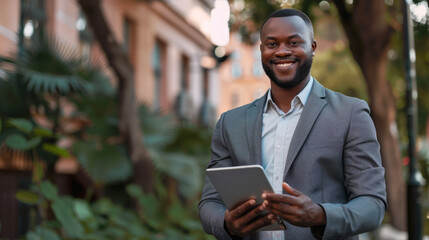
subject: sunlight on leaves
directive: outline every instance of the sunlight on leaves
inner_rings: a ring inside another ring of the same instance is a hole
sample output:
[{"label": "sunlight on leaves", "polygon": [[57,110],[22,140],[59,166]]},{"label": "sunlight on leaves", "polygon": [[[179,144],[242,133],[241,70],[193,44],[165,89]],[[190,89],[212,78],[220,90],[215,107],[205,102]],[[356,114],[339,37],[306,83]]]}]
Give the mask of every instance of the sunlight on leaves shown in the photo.
[{"label": "sunlight on leaves", "polygon": [[8,124],[15,127],[21,131],[27,134],[30,134],[33,130],[33,125],[30,120],[19,118],[17,119],[10,119],[8,122]]},{"label": "sunlight on leaves", "polygon": [[65,149],[58,146],[54,144],[46,143],[43,144],[43,149],[47,152],[51,153],[57,156],[64,157],[68,157],[70,156],[69,152]]},{"label": "sunlight on leaves", "polygon": [[37,204],[39,200],[39,197],[37,193],[29,191],[23,190],[18,190],[15,196],[20,202],[28,204],[33,205]]}]

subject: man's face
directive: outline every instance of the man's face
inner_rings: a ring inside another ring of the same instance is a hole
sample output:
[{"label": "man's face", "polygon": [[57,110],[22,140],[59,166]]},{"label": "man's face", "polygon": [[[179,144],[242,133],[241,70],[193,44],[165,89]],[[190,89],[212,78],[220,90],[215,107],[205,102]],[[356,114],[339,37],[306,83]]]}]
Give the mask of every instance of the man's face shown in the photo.
[{"label": "man's face", "polygon": [[260,48],[261,52],[262,64],[265,72],[273,83],[284,89],[290,89],[304,82],[306,83],[310,77],[310,71],[313,57],[316,47],[316,43],[310,36],[310,32],[303,19],[297,16],[290,16],[286,17],[278,17],[269,19],[265,24],[261,32],[261,43]]}]

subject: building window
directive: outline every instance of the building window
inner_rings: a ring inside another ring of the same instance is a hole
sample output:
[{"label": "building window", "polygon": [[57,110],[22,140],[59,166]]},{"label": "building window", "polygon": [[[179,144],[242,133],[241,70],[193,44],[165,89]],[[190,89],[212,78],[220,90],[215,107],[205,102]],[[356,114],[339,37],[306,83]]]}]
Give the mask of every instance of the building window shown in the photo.
[{"label": "building window", "polygon": [[76,22],[76,29],[78,30],[79,38],[79,51],[81,56],[85,59],[90,59],[91,53],[91,47],[93,39],[92,34],[88,25],[87,26],[87,21],[85,16],[83,12],[81,11],[80,10],[79,16]]},{"label": "building window", "polygon": [[199,121],[202,126],[207,127],[212,127],[214,124],[216,120],[216,109],[210,102],[208,98],[209,98],[209,69],[205,68],[202,68],[203,74],[203,89],[202,87],[203,100],[199,113]]},{"label": "building window", "polygon": [[254,76],[257,77],[261,77],[263,74],[263,69],[261,60],[261,56],[260,52],[259,47],[254,47],[253,52],[253,56],[254,58],[252,70]]},{"label": "building window", "polygon": [[158,39],[157,38],[152,54],[152,63],[154,74],[155,79],[154,80],[154,90],[153,109],[156,111],[160,111],[163,105],[165,98],[165,91],[164,87],[165,83],[165,73],[166,59],[165,55],[166,53],[166,47],[165,43]]},{"label": "building window", "polygon": [[203,92],[202,91],[203,95],[203,99],[207,99],[209,96],[209,90],[208,92],[209,88],[209,70],[207,68],[203,68],[203,90],[202,88]]},{"label": "building window", "polygon": [[236,51],[235,51],[231,53],[232,64],[231,65],[231,73],[233,78],[240,78],[242,75],[242,71],[241,64],[240,59],[241,61],[241,56],[240,52]]},{"label": "building window", "polygon": [[21,9],[20,28],[20,32],[19,30],[21,44],[27,47],[36,42],[40,41],[43,36],[45,20],[46,19],[45,15],[44,0],[21,0]]},{"label": "building window", "polygon": [[190,63],[189,57],[185,56],[187,55],[182,55],[181,68],[181,89],[187,91],[189,90],[190,84]]},{"label": "building window", "polygon": [[193,109],[193,104],[192,99],[189,93],[190,81],[190,62],[189,57],[185,56],[187,55],[182,55],[181,60],[181,65],[180,82],[181,88],[179,93],[177,96],[175,104],[175,109],[178,116],[181,121],[187,121],[191,119],[191,117]]},{"label": "building window", "polygon": [[123,42],[122,44],[123,50],[128,56],[130,61],[134,64],[135,52],[135,24],[132,20],[127,17],[125,17],[123,23]]}]

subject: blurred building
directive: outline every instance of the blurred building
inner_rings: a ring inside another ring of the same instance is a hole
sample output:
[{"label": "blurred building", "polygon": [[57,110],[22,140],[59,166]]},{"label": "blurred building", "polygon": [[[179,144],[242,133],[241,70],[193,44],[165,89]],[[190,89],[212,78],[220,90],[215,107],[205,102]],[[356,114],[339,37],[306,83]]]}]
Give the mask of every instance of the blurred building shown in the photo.
[{"label": "blurred building", "polygon": [[[197,121],[199,113],[205,99],[213,106],[217,105],[217,97],[218,87],[216,83],[216,70],[209,69],[202,61],[204,57],[211,55],[212,45],[209,35],[210,19],[210,11],[213,6],[213,0],[155,1],[129,0],[103,0],[101,2],[105,17],[117,40],[122,44],[124,52],[128,55],[135,68],[135,77],[136,95],[139,102],[149,104],[155,110],[166,112],[177,111],[190,120]],[[28,42],[37,37],[38,31],[43,28],[58,39],[79,50],[82,55],[92,57],[96,59],[103,55],[102,51],[96,41],[92,37],[84,15],[80,9],[77,1],[72,0],[3,0],[0,12],[0,54],[6,54],[10,52],[14,43],[18,42],[18,34],[22,33]],[[186,102],[186,110],[184,107],[182,102]]]},{"label": "blurred building", "polygon": [[[122,44],[123,50],[128,56],[135,69],[135,89],[138,102],[148,104],[153,110],[165,113],[175,112],[182,120],[200,123],[207,126],[212,126],[217,118],[216,109],[219,104],[219,91],[218,70],[212,57],[213,45],[210,40],[210,12],[214,4],[214,0],[167,0],[161,1],[151,0],[101,0],[104,15],[117,41]],[[23,44],[30,44],[45,32],[79,51],[82,56],[98,59],[106,63],[102,49],[92,35],[85,17],[76,0],[2,0],[0,10],[0,56],[16,53],[20,34],[23,38]],[[0,155],[0,217],[1,227],[0,238],[16,238],[27,231],[25,207],[16,201],[15,194],[17,189],[25,188],[31,181],[30,175],[24,171],[31,169],[31,165],[25,161],[25,156],[16,155],[10,156]]]},{"label": "blurred building", "polygon": [[232,33],[229,44],[225,47],[224,51],[229,55],[228,59],[219,68],[219,77],[221,92],[218,107],[218,115],[233,108],[241,106],[251,102],[260,97],[263,96],[270,86],[270,82],[262,67],[259,43],[251,44],[243,42],[239,33]]}]

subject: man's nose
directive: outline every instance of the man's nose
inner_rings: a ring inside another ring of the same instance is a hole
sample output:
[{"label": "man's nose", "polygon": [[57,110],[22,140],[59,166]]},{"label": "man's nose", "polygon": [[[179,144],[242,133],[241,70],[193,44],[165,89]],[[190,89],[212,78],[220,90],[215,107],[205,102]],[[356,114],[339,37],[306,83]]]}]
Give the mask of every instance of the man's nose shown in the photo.
[{"label": "man's nose", "polygon": [[275,51],[276,56],[286,56],[292,54],[292,52],[290,48],[286,45],[285,44],[281,44],[277,49],[276,53]]}]

